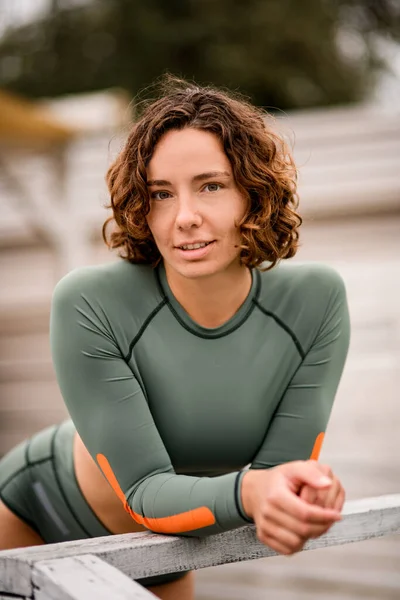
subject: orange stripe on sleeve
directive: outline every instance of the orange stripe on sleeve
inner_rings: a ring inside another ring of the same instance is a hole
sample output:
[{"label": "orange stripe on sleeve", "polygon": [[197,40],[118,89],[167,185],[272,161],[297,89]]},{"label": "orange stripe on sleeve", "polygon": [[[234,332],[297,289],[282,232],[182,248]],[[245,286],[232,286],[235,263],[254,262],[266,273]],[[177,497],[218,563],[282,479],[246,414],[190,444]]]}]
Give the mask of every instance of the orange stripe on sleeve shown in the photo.
[{"label": "orange stripe on sleeve", "polygon": [[310,460],[318,460],[321,450],[324,439],[325,434],[326,433],[323,432],[319,433],[315,441],[313,449],[310,458]]},{"label": "orange stripe on sleeve", "polygon": [[103,473],[117,496],[123,504],[125,509],[137,523],[141,524],[155,532],[162,533],[181,533],[202,528],[211,525],[215,524],[215,518],[212,512],[209,508],[204,506],[182,513],[168,517],[156,518],[146,518],[134,512],[129,506],[123,492],[107,459],[103,454],[96,454],[97,461]]}]

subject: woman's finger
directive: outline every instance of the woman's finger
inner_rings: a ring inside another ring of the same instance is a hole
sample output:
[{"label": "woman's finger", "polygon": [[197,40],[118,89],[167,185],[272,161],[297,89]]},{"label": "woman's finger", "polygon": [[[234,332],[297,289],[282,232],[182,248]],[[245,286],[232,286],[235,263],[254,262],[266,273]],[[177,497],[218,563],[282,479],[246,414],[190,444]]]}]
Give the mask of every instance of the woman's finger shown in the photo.
[{"label": "woman's finger", "polygon": [[304,485],[300,491],[300,493],[298,494],[301,499],[310,504],[314,504],[316,500],[317,496],[317,490],[308,485]]},{"label": "woman's finger", "polygon": [[267,530],[257,531],[258,539],[263,543],[269,546],[283,554],[291,554],[300,550],[306,541],[305,539],[291,531],[277,525],[273,525],[270,523]]},{"label": "woman's finger", "polygon": [[330,478],[332,482],[331,486],[329,488],[317,490],[317,492],[314,501],[316,505],[328,508],[333,508],[337,493],[334,486],[335,481],[338,481],[336,477],[333,473],[329,465],[318,463],[318,467],[322,473]]},{"label": "woman's finger", "polygon": [[323,524],[328,522],[341,520],[341,514],[336,510],[327,508],[323,508],[306,502],[293,493],[288,490],[281,490],[279,494],[275,498],[271,496],[262,511],[263,515],[267,520],[272,508],[275,508],[291,516],[299,521],[309,523]]},{"label": "woman's finger", "polygon": [[338,479],[334,477],[334,480],[331,489],[327,490],[326,501],[325,506],[328,508],[334,508],[336,504],[336,501],[342,487]]},{"label": "woman's finger", "polygon": [[333,521],[321,523],[309,523],[296,519],[288,513],[277,508],[270,509],[268,520],[268,524],[267,528],[269,533],[273,532],[275,528],[287,530],[291,532],[305,540],[318,537],[327,531],[332,526]]},{"label": "woman's finger", "polygon": [[270,536],[264,536],[257,538],[261,541],[260,542],[282,555],[290,555],[294,553],[292,549],[284,545],[280,542],[274,538]]},{"label": "woman's finger", "polygon": [[327,508],[336,508],[336,503],[338,496],[343,488],[338,478],[334,477],[333,478],[332,486],[326,490],[322,491],[318,491],[318,499],[315,501],[320,505],[324,506]]},{"label": "woman's finger", "polygon": [[343,487],[341,487],[341,488],[335,502],[334,509],[339,511],[340,513],[342,510],[344,505],[345,499],[345,491]]}]

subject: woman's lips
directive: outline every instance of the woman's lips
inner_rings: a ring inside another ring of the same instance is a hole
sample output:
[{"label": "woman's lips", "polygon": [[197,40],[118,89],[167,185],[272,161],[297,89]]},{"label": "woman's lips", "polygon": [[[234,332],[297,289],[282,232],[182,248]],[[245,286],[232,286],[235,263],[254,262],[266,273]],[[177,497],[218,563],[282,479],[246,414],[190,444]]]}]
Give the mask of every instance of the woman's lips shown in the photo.
[{"label": "woman's lips", "polygon": [[185,250],[180,247],[175,247],[176,251],[180,254],[180,256],[186,260],[197,260],[202,258],[206,256],[211,250],[214,247],[215,241],[212,241],[205,246],[200,248],[189,250],[190,249]]}]

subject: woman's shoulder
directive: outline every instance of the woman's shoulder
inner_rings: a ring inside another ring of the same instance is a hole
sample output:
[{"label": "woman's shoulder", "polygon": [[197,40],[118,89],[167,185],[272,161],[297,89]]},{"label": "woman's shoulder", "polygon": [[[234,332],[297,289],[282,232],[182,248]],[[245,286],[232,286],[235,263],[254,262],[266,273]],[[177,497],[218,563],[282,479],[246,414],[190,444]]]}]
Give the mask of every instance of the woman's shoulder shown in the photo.
[{"label": "woman's shoulder", "polygon": [[259,297],[259,304],[265,312],[275,316],[278,321],[293,332],[296,337],[302,341],[303,348],[307,345],[321,326],[323,322],[338,311],[346,311],[346,290],[343,278],[337,270],[330,266],[320,263],[293,263],[286,265],[281,264],[269,271],[261,272],[261,287]]},{"label": "woman's shoulder", "polygon": [[155,304],[162,299],[158,288],[153,268],[149,266],[133,264],[123,259],[119,259],[108,263],[80,267],[73,270],[60,279],[53,290],[53,303],[74,302],[82,300],[88,304],[100,304],[104,306],[114,305],[121,308],[125,305],[130,306],[130,309],[143,305],[143,300],[152,298]]},{"label": "woman's shoulder", "polygon": [[262,288],[263,296],[267,297],[272,290],[278,294],[293,294],[300,300],[303,298],[307,300],[316,293],[324,295],[330,295],[333,293],[345,293],[345,286],[344,281],[340,273],[333,267],[323,263],[315,262],[299,263],[287,264],[281,263],[270,271],[261,272]]}]

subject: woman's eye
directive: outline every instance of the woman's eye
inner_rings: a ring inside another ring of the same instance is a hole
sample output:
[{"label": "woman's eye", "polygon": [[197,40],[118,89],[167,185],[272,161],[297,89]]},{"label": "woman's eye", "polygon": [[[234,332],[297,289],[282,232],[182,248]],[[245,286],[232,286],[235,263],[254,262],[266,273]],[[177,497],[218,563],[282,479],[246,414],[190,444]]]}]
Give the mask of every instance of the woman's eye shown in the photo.
[{"label": "woman's eye", "polygon": [[222,187],[221,186],[221,185],[217,183],[210,183],[205,186],[205,190],[207,188],[212,188],[208,190],[211,192],[219,191],[217,190]]},{"label": "woman's eye", "polygon": [[163,200],[167,199],[170,195],[169,192],[163,191],[156,191],[158,192],[154,192],[151,194],[151,198],[157,200]]}]

